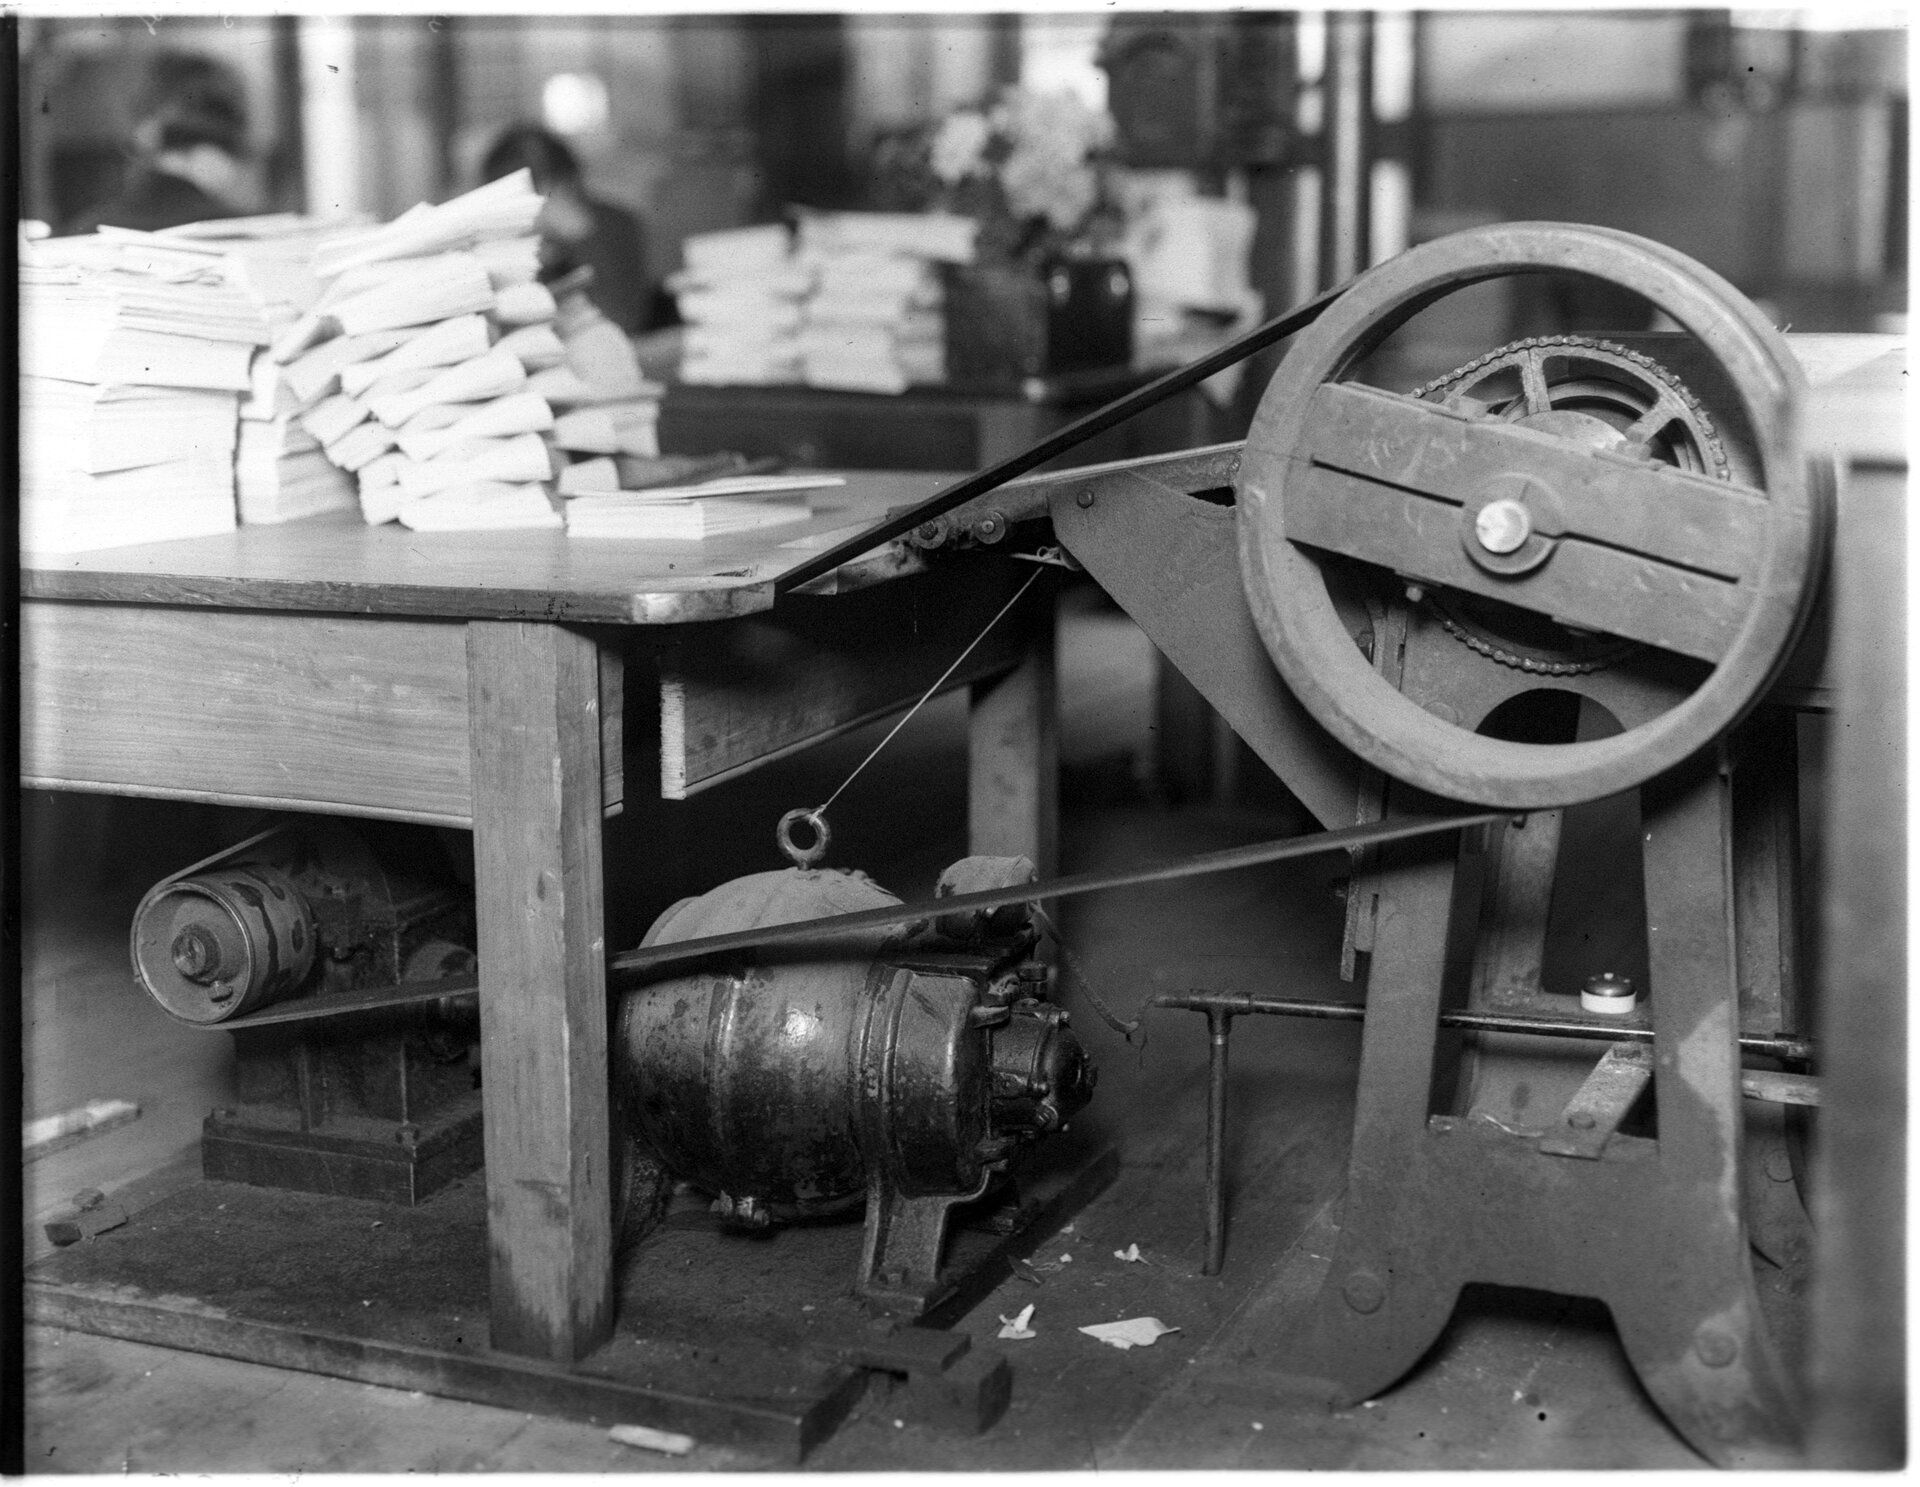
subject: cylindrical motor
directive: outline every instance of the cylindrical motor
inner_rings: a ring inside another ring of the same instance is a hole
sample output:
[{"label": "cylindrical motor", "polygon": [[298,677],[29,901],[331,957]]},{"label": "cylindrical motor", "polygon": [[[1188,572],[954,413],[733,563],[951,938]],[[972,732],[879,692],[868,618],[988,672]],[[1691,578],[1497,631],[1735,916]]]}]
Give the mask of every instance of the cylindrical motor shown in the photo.
[{"label": "cylindrical motor", "polygon": [[316,937],[308,902],[279,867],[253,861],[214,868],[157,885],[139,905],[132,928],[132,955],[138,977],[167,1010],[187,1022],[216,1023],[256,1009],[292,991],[305,980],[313,966]]},{"label": "cylindrical motor", "polygon": [[[878,1185],[909,1196],[970,1193],[1024,1141],[1056,1128],[1090,1096],[1094,1072],[1059,1009],[1042,1002],[1046,970],[1029,959],[1034,935],[1023,923],[1020,932],[958,942],[924,926],[917,935],[879,930],[767,966],[707,971],[631,991],[620,1003],[614,1043],[618,1101],[644,1150],[667,1172],[717,1193],[724,1212],[749,1225],[855,1207]],[[663,943],[892,906],[900,901],[858,873],[790,870],[744,877],[674,906],[653,926],[645,943]]]}]

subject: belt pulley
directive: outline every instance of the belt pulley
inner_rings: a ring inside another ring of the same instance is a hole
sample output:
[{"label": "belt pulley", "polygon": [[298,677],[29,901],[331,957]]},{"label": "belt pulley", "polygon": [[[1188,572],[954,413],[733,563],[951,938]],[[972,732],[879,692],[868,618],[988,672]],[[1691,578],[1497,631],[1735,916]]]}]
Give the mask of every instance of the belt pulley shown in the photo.
[{"label": "belt pulley", "polygon": [[[1520,223],[1468,231],[1415,248],[1364,275],[1295,342],[1263,396],[1242,455],[1237,496],[1244,586],[1263,642],[1290,689],[1335,739],[1388,774],[1445,799],[1512,808],[1551,808],[1617,793],[1662,774],[1725,733],[1759,700],[1784,663],[1810,612],[1831,530],[1832,491],[1802,453],[1797,421],[1805,380],[1781,334],[1719,276],[1666,247],[1606,228]],[[1692,334],[1724,372],[1757,455],[1751,486],[1671,460],[1694,411],[1682,397],[1662,396],[1625,430],[1552,404],[1545,384],[1551,346],[1516,358],[1524,383],[1521,417],[1508,421],[1468,399],[1432,402],[1352,381],[1360,363],[1417,313],[1451,291],[1497,277],[1548,272],[1594,277],[1637,293]],[[1680,658],[1689,678],[1670,707],[1612,737],[1549,745],[1488,737],[1410,700],[1355,643],[1329,592],[1330,571],[1346,563],[1390,575],[1417,593],[1437,590],[1530,613],[1567,630],[1655,648]]]}]

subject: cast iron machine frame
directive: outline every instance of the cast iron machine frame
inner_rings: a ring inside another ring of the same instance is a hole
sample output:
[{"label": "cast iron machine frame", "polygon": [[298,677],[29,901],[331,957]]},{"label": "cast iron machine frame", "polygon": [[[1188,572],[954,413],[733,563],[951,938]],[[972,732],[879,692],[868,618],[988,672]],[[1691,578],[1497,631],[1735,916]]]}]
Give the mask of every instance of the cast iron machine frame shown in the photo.
[{"label": "cast iron machine frame", "polygon": [[[1069,445],[1082,426],[889,522],[923,546],[1000,543],[1023,521],[1045,517],[1065,556],[1092,575],[1325,826],[1439,818],[1462,803],[1528,813],[1496,826],[1355,852],[1343,970],[1366,963],[1365,1028],[1343,1224],[1332,1268],[1279,1363],[1312,1394],[1349,1405],[1395,1383],[1438,1336],[1464,1283],[1481,1281],[1598,1297],[1608,1304],[1640,1378],[1677,1430],[1718,1465],[1784,1466],[1800,1458],[1799,1391],[1760,1311],[1748,1245],[1779,1258],[1807,1242],[1777,1108],[1749,1123],[1742,1094],[1803,1105],[1818,1099],[1800,1068],[1742,1071],[1743,1047],[1766,1057],[1810,1054],[1796,946],[1797,768],[1792,714],[1765,701],[1805,626],[1823,576],[1833,518],[1832,473],[1800,446],[1805,381],[1784,339],[1728,284],[1670,249],[1608,229],[1508,223],[1416,248],[1227,349],[1240,354],[1299,330],[1244,443],[1001,483]],[[1562,348],[1513,348],[1518,391],[1501,407],[1470,399],[1461,376],[1422,399],[1356,383],[1355,368],[1407,319],[1454,288],[1511,273],[1585,273],[1636,292],[1680,325],[1679,358],[1702,374],[1726,442],[1685,387],[1651,367],[1641,405],[1607,418],[1590,408],[1592,364],[1647,359],[1616,346],[1585,350],[1579,376]],[[1541,983],[1554,873],[1568,816],[1611,798],[1641,835],[1649,1012],[1585,1014]],[[1218,1177],[1226,1032],[1236,1013],[1310,1011],[1278,998],[1201,991],[1161,1002],[1208,1013],[1215,1047],[1208,1256],[1216,1268],[1224,1232]],[[1578,712],[1545,744],[1485,726],[1503,704],[1546,688],[1578,700]],[[1222,353],[1139,394],[1163,396],[1229,359]],[[1530,1092],[1549,1098],[1545,1121],[1515,1122]],[[836,550],[789,577],[797,583],[848,555]],[[1621,1031],[1596,1061],[1587,1039]],[[1464,1058],[1436,1062],[1443,1035]]]}]

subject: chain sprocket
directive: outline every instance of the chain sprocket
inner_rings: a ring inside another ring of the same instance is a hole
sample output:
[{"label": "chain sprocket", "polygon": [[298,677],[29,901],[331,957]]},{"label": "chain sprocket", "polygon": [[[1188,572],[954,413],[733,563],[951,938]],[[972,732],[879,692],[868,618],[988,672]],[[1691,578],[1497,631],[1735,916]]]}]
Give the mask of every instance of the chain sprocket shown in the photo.
[{"label": "chain sprocket", "polygon": [[[1674,375],[1650,357],[1604,340],[1574,334],[1523,338],[1490,351],[1414,389],[1409,396],[1431,401],[1457,403],[1510,370],[1519,373],[1524,362],[1553,356],[1583,361],[1612,372],[1632,371],[1655,391],[1636,412],[1646,414],[1670,399],[1673,415],[1655,434],[1677,425],[1685,431],[1685,441],[1667,440],[1660,452],[1671,462],[1724,481],[1732,478],[1731,465],[1713,420],[1697,396]],[[1515,649],[1518,642],[1477,621],[1460,606],[1435,597],[1432,608],[1447,632],[1470,649],[1501,665],[1541,676],[1572,676],[1604,670],[1643,648],[1632,642],[1605,641],[1544,644]],[[1600,395],[1592,376],[1544,383],[1549,405],[1557,409],[1552,397],[1557,391],[1577,402],[1592,402]],[[1531,414],[1524,384],[1521,393],[1487,402],[1487,416],[1504,419]],[[1607,381],[1608,390],[1618,398],[1647,389],[1630,389],[1616,381]],[[1631,404],[1619,412],[1624,416],[1637,410]]]}]

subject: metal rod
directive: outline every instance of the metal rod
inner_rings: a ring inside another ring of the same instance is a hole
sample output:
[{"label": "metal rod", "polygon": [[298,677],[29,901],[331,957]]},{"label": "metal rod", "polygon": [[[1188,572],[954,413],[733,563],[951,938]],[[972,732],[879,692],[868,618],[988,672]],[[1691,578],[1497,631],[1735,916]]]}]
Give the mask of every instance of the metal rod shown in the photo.
[{"label": "metal rod", "polygon": [[608,967],[610,983],[629,983],[662,966],[754,949],[823,941],[943,916],[1166,881],[1396,841],[1438,835],[1511,818],[1511,811],[1422,819],[1399,818],[1276,840],[1121,872],[1073,874],[1011,888],[954,895],[933,900],[637,948],[612,957]]},{"label": "metal rod", "polygon": [[[1174,1009],[1238,1015],[1256,1014],[1353,1021],[1365,1020],[1365,1004],[1283,998],[1245,993],[1195,991],[1154,996],[1149,1005]],[[1443,1009],[1438,1019],[1441,1026],[1460,1030],[1565,1037],[1618,1042],[1652,1042],[1655,1032],[1648,1026]],[[1742,1034],[1737,1042],[1744,1053],[1802,1063],[1810,1061],[1815,1050],[1811,1039],[1791,1034]]]},{"label": "metal rod", "polygon": [[1170,396],[1309,326],[1347,287],[1343,284],[1223,345],[1214,351],[1085,415],[1024,450],[959,481],[919,503],[896,512],[850,538],[795,566],[774,580],[775,592],[785,593],[1030,470]]},{"label": "metal rod", "polygon": [[1224,1161],[1229,1040],[1233,1013],[1217,1007],[1207,1011],[1210,1032],[1208,1122],[1206,1154],[1206,1257],[1201,1273],[1217,1276],[1223,1265],[1226,1221]]}]

